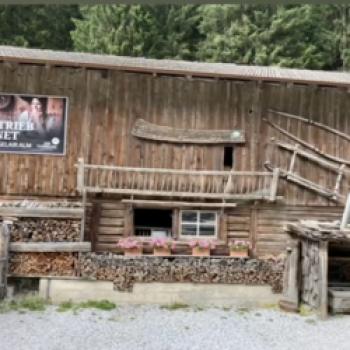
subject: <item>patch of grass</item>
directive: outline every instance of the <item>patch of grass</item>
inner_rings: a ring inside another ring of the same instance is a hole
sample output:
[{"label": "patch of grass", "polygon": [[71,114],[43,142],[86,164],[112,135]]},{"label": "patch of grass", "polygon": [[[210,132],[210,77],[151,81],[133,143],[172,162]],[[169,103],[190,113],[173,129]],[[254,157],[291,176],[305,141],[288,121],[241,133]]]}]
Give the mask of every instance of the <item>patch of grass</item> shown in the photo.
[{"label": "patch of grass", "polygon": [[55,310],[58,312],[65,312],[73,309],[75,305],[70,301],[65,301],[67,302],[61,302],[63,303],[59,304],[58,308]]},{"label": "patch of grass", "polygon": [[[74,315],[77,315],[79,310],[82,309],[97,309],[105,311],[109,311],[115,309],[117,305],[107,300],[102,300],[98,301],[92,300],[88,300],[90,301],[83,302],[76,304],[70,301],[62,302],[56,310],[58,312],[65,312],[71,310],[72,310]],[[95,312],[91,314],[95,315]]]},{"label": "patch of grass", "polygon": [[37,297],[26,297],[22,299],[13,300],[9,301],[4,301],[0,303],[0,313],[10,312],[11,311],[17,311],[20,313],[25,313],[24,309],[25,310],[32,311],[45,311],[46,307],[49,303],[45,300],[41,298]]},{"label": "patch of grass", "polygon": [[171,311],[182,309],[188,309],[189,307],[189,305],[188,304],[180,303],[172,303],[174,304],[165,305],[161,306],[161,309],[165,309]]},{"label": "patch of grass", "polygon": [[227,312],[232,310],[231,309],[230,307],[229,307],[223,307],[222,310]]},{"label": "patch of grass", "polygon": [[82,309],[90,308],[97,309],[101,310],[108,311],[112,310],[116,308],[116,304],[113,303],[107,300],[102,300],[98,301],[92,300],[88,300],[90,301],[84,302],[79,304],[79,308],[84,308]]},{"label": "patch of grass", "polygon": [[31,311],[45,311],[46,307],[48,304],[48,302],[41,298],[37,297],[29,297],[27,298],[26,298],[19,300],[18,305],[18,309],[25,309]]}]

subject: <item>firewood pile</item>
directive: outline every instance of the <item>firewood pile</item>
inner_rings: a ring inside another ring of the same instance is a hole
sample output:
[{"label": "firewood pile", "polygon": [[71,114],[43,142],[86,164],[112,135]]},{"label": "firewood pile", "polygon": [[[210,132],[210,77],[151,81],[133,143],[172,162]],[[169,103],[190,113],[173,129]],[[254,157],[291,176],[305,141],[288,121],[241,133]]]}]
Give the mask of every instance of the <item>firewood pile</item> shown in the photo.
[{"label": "firewood pile", "polygon": [[19,275],[34,275],[43,276],[47,275],[54,276],[74,276],[75,274],[77,263],[77,256],[73,253],[14,253],[10,255],[9,266],[9,273]]},{"label": "firewood pile", "polygon": [[28,218],[23,218],[14,222],[11,228],[10,237],[12,242],[78,242],[80,239],[80,221],[69,219],[50,219]]},{"label": "firewood pile", "polygon": [[159,258],[144,256],[130,259],[116,254],[104,254],[88,253],[82,255],[79,261],[79,267],[82,277],[113,281],[116,289],[122,291],[131,291],[135,282],[183,282],[206,283],[242,284],[253,285],[269,284],[274,292],[279,294],[282,290],[284,259],[280,258],[260,259],[247,259],[213,258],[194,258],[190,256],[186,257]]}]

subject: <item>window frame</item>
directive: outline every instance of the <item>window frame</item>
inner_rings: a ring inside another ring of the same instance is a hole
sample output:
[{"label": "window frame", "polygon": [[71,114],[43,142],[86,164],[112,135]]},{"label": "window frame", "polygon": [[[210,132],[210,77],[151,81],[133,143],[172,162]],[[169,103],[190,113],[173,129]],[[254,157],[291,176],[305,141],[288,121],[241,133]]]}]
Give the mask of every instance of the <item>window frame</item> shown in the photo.
[{"label": "window frame", "polygon": [[[185,210],[180,210],[179,217],[179,237],[183,239],[216,239],[218,238],[219,230],[219,216],[217,211],[213,210],[188,209],[183,209]],[[215,219],[212,224],[211,222],[210,224],[200,223],[200,214],[202,213],[210,213],[215,215]],[[183,235],[182,232],[183,225],[191,225],[196,226],[196,235]],[[212,227],[214,226],[214,231],[215,229],[214,235],[207,236],[199,234],[201,226]],[[196,222],[184,222],[183,219],[183,213],[185,213],[186,212],[195,212],[196,214]]]}]

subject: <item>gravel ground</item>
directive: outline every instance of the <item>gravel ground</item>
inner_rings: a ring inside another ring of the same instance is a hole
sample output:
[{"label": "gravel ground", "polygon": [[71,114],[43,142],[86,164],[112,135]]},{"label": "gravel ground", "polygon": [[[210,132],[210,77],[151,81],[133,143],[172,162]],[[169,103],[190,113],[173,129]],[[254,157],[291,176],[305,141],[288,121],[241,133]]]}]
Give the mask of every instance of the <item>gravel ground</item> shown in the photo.
[{"label": "gravel ground", "polygon": [[333,317],[326,321],[320,321],[313,317],[305,317],[268,309],[256,310],[226,310],[213,308],[204,310],[192,309],[170,310],[154,306],[120,307],[111,311],[103,311],[90,309],[74,311],[57,312],[55,307],[51,306],[43,312],[25,312],[12,311],[0,315],[0,350],[66,350],[70,349],[99,350],[115,349],[120,350],[153,350],[188,349],[213,350],[218,349],[271,350],[275,349],[282,350],[293,349],[322,350],[326,349],[349,350],[350,324],[350,316],[341,316]]}]

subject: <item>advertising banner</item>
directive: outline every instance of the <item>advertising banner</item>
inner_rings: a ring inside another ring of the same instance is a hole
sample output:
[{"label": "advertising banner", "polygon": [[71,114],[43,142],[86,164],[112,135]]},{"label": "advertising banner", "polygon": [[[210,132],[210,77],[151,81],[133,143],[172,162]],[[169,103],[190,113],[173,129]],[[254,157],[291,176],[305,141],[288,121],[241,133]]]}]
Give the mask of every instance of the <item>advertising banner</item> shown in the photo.
[{"label": "advertising banner", "polygon": [[66,146],[66,137],[67,115],[68,99],[64,97],[33,95],[9,94],[0,92],[0,153],[38,154],[64,155]]}]

